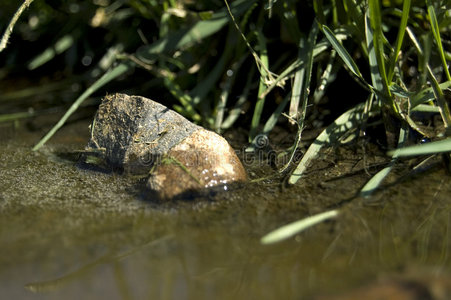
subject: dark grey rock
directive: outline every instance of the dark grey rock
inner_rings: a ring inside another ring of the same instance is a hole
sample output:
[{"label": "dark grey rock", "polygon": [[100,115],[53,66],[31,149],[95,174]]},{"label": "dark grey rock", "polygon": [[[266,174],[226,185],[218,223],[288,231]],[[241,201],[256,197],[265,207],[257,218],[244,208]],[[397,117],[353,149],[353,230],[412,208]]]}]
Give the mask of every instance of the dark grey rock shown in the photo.
[{"label": "dark grey rock", "polygon": [[121,169],[128,173],[135,174],[146,174],[155,163],[160,159],[161,155],[166,153],[174,146],[200,128],[179,114],[156,102],[140,96],[130,96],[123,94],[113,94],[105,97],[100,105],[91,127],[91,138],[87,146],[86,151],[104,159],[106,164],[114,168]]}]

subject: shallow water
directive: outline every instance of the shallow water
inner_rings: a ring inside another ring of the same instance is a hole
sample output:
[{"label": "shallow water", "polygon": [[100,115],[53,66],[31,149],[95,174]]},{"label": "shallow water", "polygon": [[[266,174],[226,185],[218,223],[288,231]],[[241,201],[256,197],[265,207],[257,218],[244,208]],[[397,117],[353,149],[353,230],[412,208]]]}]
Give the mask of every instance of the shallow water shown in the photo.
[{"label": "shallow water", "polygon": [[[288,188],[283,185],[280,177],[230,187],[229,191],[200,196],[194,201],[171,203],[158,203],[145,196],[145,190],[136,178],[128,179],[113,173],[104,173],[77,167],[77,151],[83,148],[88,139],[87,119],[67,125],[38,153],[29,149],[42,135],[46,128],[34,132],[8,124],[3,124],[0,149],[0,289],[2,298],[10,299],[315,299],[319,296],[344,293],[364,285],[393,276],[412,278],[430,288],[436,282],[448,297],[451,289],[446,280],[450,271],[450,211],[451,180],[439,165],[419,175],[399,177],[407,172],[407,166],[399,167],[382,190],[369,199],[355,198],[355,193],[369,178],[366,171],[374,174],[387,158],[376,152],[363,153],[358,146],[326,151],[300,183]],[[284,242],[269,246],[260,244],[260,238],[271,230],[287,223],[332,208],[340,208],[342,212],[338,219],[320,224]],[[253,179],[276,174],[271,167],[259,161],[247,162],[248,172]]]}]

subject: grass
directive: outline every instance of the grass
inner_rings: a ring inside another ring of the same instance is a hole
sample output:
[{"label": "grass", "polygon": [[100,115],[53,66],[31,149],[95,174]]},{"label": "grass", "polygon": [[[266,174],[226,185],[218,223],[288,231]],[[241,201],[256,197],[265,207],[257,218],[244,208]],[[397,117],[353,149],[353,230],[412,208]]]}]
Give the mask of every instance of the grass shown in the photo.
[{"label": "grass", "polygon": [[[364,132],[369,117],[383,121],[387,138],[386,147],[393,159],[361,188],[360,195],[368,196],[377,189],[402,156],[446,153],[449,159],[451,117],[447,98],[451,85],[451,77],[449,72],[451,23],[449,1],[382,1],[375,0],[361,1],[350,0],[324,1],[268,1],[263,3],[251,0],[223,1],[198,1],[193,4],[172,0],[146,2],[135,0],[129,2],[96,4],[87,1],[72,11],[64,6],[52,7],[38,1],[27,10],[20,8],[15,16],[15,1],[6,1],[5,8],[14,18],[11,25],[0,23],[0,29],[4,31],[3,40],[7,41],[11,32],[13,37],[0,54],[6,63],[0,66],[0,78],[6,78],[18,68],[22,72],[45,72],[45,67],[56,61],[64,63],[67,77],[78,76],[87,86],[73,102],[59,122],[34,146],[33,150],[39,150],[83,103],[92,95],[121,90],[111,90],[111,83],[127,80],[129,85],[133,85],[137,67],[142,70],[140,83],[155,81],[147,90],[139,86],[131,86],[146,97],[156,86],[163,99],[170,99],[174,109],[194,121],[219,132],[238,126],[247,128],[249,133],[249,151],[255,150],[256,138],[269,135],[278,124],[290,123],[298,128],[294,144],[290,147],[291,159],[279,172],[289,172],[288,183],[294,184],[301,179],[322,148],[335,145],[351,132]],[[311,119],[324,96],[329,100],[326,106],[338,103],[342,110],[333,112],[336,119],[327,124],[298,163],[292,160],[302,141],[302,132],[316,121]],[[338,80],[342,84],[359,85],[366,95],[356,98],[350,91],[339,99],[327,91]],[[95,53],[93,65],[74,71],[80,58],[73,55],[78,52]],[[434,136],[424,130],[432,116],[439,114],[444,129]],[[23,111],[2,115],[0,121],[34,116]],[[20,49],[35,43],[43,43],[39,51]],[[424,136],[432,142],[416,146]],[[26,41],[27,36],[34,36],[34,42]],[[95,36],[95,43],[89,40],[91,34]],[[58,24],[69,24],[60,30]],[[39,18],[36,26],[30,21]],[[104,37],[103,44],[96,41]]]}]

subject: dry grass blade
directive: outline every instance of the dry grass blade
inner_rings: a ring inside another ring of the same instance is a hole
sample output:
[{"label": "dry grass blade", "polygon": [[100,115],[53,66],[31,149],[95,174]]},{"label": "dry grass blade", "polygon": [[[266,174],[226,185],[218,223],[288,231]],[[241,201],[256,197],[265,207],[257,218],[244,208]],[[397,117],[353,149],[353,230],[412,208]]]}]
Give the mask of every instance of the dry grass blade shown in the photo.
[{"label": "dry grass blade", "polygon": [[24,2],[19,8],[14,15],[4,33],[0,42],[0,52],[2,52],[6,47],[10,36],[16,23],[23,12],[34,0],[25,0]]}]

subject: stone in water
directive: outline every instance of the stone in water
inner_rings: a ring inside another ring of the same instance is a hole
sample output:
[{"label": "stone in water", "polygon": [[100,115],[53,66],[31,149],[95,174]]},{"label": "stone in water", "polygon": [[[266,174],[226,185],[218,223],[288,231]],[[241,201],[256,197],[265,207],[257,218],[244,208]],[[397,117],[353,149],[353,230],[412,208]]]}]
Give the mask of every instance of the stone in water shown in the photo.
[{"label": "stone in water", "polygon": [[181,115],[154,101],[140,96],[130,96],[123,94],[116,94],[105,97],[100,105],[91,127],[91,138],[86,149],[87,153],[93,153],[111,168],[123,170],[127,174],[150,174],[146,185],[162,199],[168,199],[188,194],[189,192],[220,185],[226,187],[228,183],[247,180],[247,176],[244,168],[234,151],[224,138],[189,121]]}]

